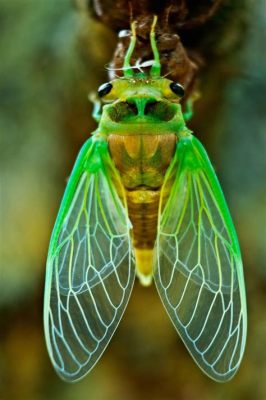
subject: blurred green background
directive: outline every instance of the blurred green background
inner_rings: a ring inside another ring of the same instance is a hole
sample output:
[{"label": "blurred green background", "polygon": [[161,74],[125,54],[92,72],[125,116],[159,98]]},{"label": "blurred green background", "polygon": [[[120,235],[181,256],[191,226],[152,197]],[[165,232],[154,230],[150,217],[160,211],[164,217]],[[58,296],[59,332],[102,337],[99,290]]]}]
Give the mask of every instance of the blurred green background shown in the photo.
[{"label": "blurred green background", "polygon": [[[211,60],[202,77],[201,88],[202,96],[196,107],[194,118],[190,124],[204,143],[217,170],[236,225],[243,255],[248,302],[249,325],[246,352],[239,372],[231,382],[219,385],[205,377],[194,364],[178,337],[159,300],[154,288],[143,288],[136,282],[132,298],[121,324],[107,350],[95,369],[81,382],[73,385],[61,382],[52,369],[44,343],[42,321],[42,303],[45,263],[49,239],[62,194],[78,150],[95,126],[91,118],[91,108],[86,95],[107,79],[104,67],[110,60],[116,37],[105,28],[89,19],[82,7],[70,0],[0,0],[0,61],[1,208],[0,323],[0,400],[14,399],[29,400],[61,399],[122,400],[149,399],[159,400],[266,399],[266,176],[266,59],[265,54],[266,32],[266,4],[264,0],[248,1],[245,10],[247,24],[241,46],[232,46],[226,57],[219,56],[219,46],[216,60]],[[234,34],[229,31],[223,47],[234,40]],[[241,27],[235,19],[236,29],[241,31]]]}]

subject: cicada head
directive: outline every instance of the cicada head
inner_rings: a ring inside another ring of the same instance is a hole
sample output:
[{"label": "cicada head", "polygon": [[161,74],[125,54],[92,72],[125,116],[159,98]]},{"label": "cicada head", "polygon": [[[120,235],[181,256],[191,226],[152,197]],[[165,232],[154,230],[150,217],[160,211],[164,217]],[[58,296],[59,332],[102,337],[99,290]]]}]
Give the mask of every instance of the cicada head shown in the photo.
[{"label": "cicada head", "polygon": [[125,130],[125,126],[129,134],[132,129],[136,132],[141,127],[142,133],[147,127],[147,133],[155,130],[158,135],[158,129],[162,129],[165,133],[171,133],[177,129],[176,122],[184,124],[181,108],[179,102],[184,91],[182,86],[165,78],[160,77],[156,78],[136,76],[132,78],[121,78],[112,81],[99,88],[99,94],[103,93],[102,98],[104,102],[111,103],[103,107],[103,112],[99,127],[102,131],[107,123],[109,133],[118,132],[120,129]]}]

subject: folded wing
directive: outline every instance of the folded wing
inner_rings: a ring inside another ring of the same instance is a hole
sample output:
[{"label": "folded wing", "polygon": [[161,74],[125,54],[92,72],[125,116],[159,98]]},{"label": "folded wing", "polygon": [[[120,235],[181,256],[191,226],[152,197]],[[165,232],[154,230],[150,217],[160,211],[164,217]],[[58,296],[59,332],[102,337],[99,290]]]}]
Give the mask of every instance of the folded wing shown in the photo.
[{"label": "folded wing", "polygon": [[158,235],[156,244],[157,260],[154,272],[154,277],[161,299],[174,325],[194,359],[204,372],[217,381],[226,381],[234,375],[240,363],[244,349],[246,337],[246,302],[241,257],[237,237],[222,191],[204,148],[196,138],[191,136],[179,141],[174,159],[168,171],[162,191],[163,198],[171,180],[173,186],[166,204],[161,204],[159,215]]},{"label": "folded wing", "polygon": [[106,142],[90,139],[82,148],[67,186],[51,239],[47,264],[44,317],[46,339],[50,356],[56,370],[63,379],[73,381],[80,379],[94,366],[109,342],[119,322],[127,304],[135,278],[130,235],[130,225],[125,204],[118,195],[118,191],[123,192],[121,184],[108,153]]}]

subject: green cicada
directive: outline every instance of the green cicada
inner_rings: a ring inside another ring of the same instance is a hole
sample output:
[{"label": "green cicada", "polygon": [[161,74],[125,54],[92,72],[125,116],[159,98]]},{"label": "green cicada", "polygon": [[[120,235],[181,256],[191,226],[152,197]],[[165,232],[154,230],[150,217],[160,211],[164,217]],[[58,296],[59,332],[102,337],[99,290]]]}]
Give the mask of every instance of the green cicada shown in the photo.
[{"label": "green cicada", "polygon": [[241,256],[236,232],[223,194],[213,168],[203,147],[186,126],[179,102],[183,94],[182,86],[161,76],[159,53],[156,46],[154,18],[150,36],[154,59],[148,73],[136,72],[130,63],[136,40],[135,23],[132,24],[132,35],[123,68],[124,76],[101,86],[98,92],[104,102],[97,129],[83,146],[72,171],[53,231],[48,254],[44,312],[45,335],[50,356],[57,373],[67,381],[78,381],[93,368],[107,346],[125,310],[137,275],[143,285],[148,285],[154,280],[161,299],[172,322],[195,361],[208,376],[218,381],[226,381],[236,373],[243,355],[246,337],[246,301]]}]

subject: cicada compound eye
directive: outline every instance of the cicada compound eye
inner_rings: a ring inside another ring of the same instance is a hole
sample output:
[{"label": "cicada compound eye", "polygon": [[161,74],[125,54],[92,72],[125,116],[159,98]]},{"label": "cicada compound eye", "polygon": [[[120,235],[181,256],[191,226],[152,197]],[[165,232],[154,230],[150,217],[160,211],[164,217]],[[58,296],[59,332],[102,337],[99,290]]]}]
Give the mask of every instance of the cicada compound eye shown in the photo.
[{"label": "cicada compound eye", "polygon": [[178,95],[179,97],[183,97],[185,95],[185,91],[183,86],[181,84],[174,82],[173,81],[170,85],[170,88],[174,94]]},{"label": "cicada compound eye", "polygon": [[102,84],[98,89],[98,93],[99,97],[103,97],[111,92],[111,91],[113,87],[113,85],[109,82]]}]

